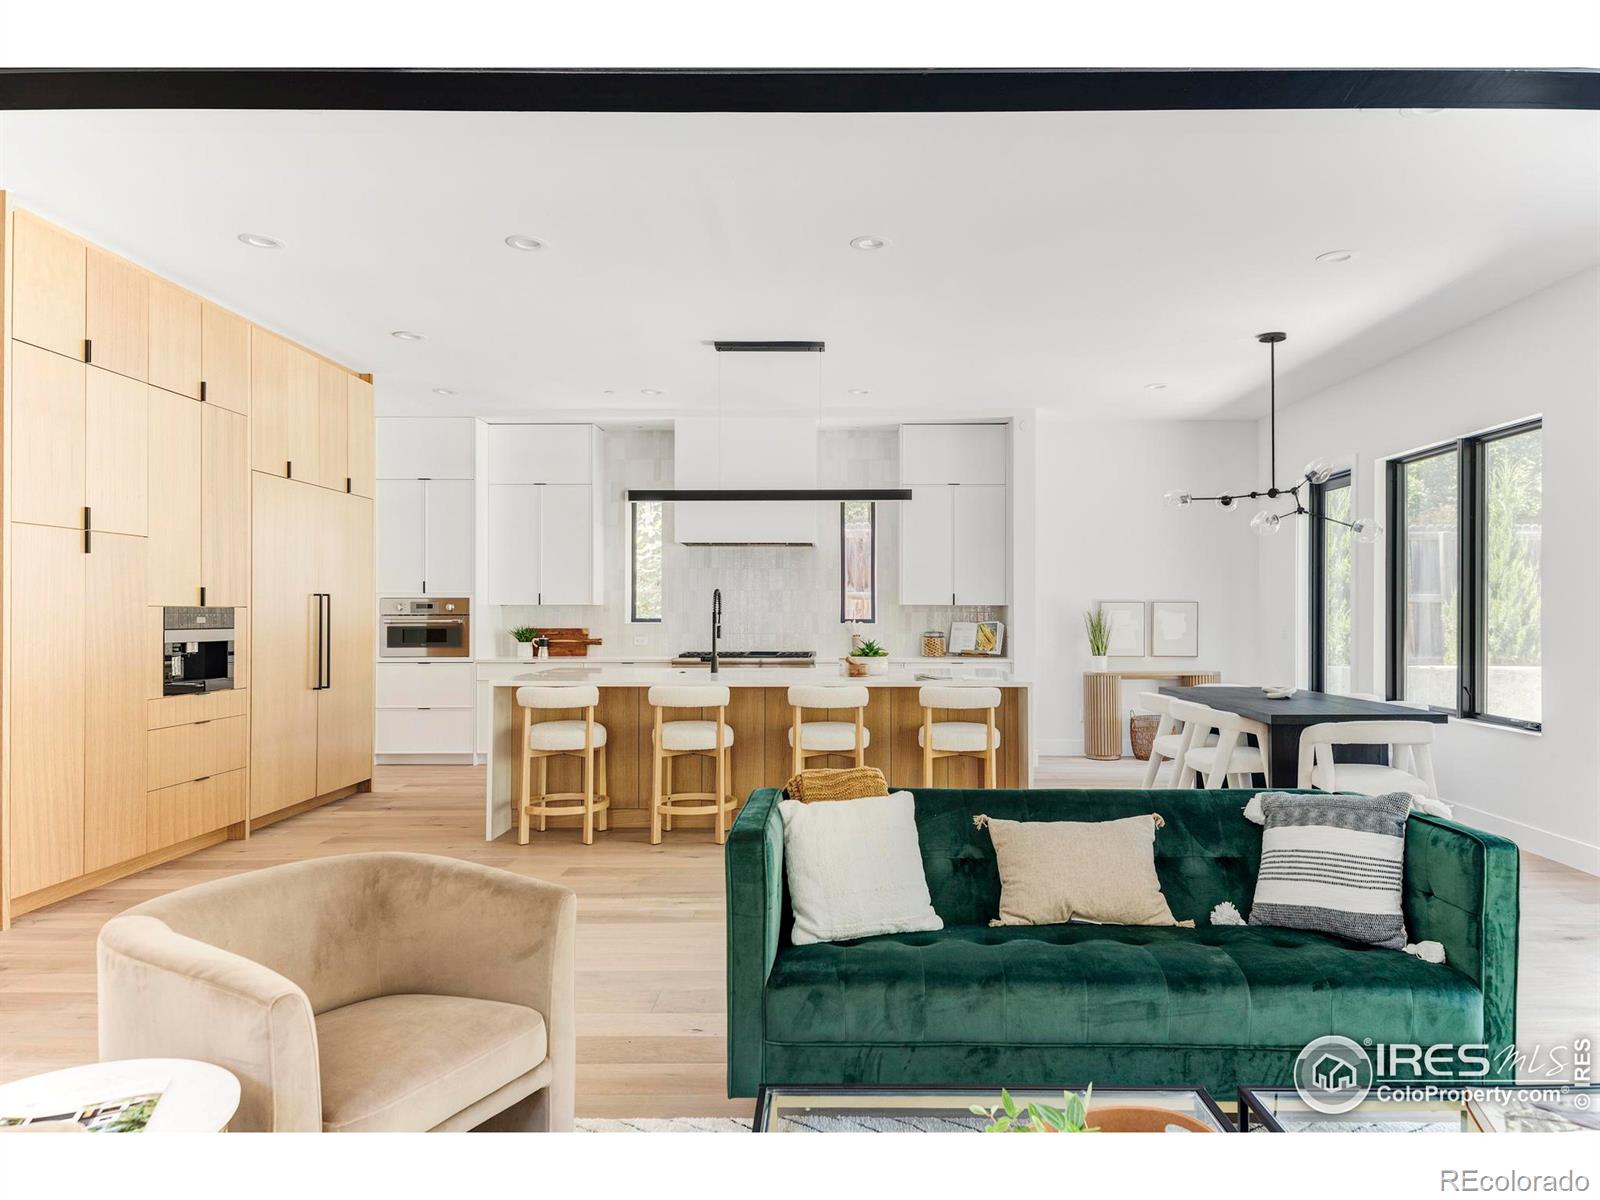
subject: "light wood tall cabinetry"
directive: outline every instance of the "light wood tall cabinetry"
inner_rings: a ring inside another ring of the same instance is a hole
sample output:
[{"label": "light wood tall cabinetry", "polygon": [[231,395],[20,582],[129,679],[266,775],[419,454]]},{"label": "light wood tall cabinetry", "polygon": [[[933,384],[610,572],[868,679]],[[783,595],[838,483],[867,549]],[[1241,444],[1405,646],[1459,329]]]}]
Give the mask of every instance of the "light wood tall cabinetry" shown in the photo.
[{"label": "light wood tall cabinetry", "polygon": [[[370,777],[374,630],[372,565],[373,403],[371,383],[116,255],[4,203],[3,214],[0,375],[6,508],[0,521],[4,560],[3,703],[0,707],[0,928],[21,913],[228,836],[245,836],[251,808],[252,701],[260,685],[264,812],[361,784]],[[234,609],[236,650],[234,690],[173,697],[162,695],[163,607],[196,605]],[[253,678],[252,580],[270,608],[258,676]],[[252,530],[253,481],[284,489]]]},{"label": "light wood tall cabinetry", "polygon": [[260,818],[370,779],[372,762],[374,615],[371,500],[257,472],[253,479],[253,711],[251,747],[251,817]]}]

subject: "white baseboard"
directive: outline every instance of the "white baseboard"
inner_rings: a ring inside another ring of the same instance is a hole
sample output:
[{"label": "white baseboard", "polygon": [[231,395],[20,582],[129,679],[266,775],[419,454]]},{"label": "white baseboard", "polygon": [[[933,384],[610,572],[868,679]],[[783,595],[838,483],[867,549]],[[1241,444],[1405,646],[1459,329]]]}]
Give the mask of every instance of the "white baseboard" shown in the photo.
[{"label": "white baseboard", "polygon": [[1522,849],[1592,875],[1600,875],[1600,847],[1461,804],[1452,804],[1455,821],[1512,839]]},{"label": "white baseboard", "polygon": [[1078,757],[1083,755],[1083,738],[1071,738],[1041,739],[1036,742],[1036,753],[1041,756],[1061,756]]}]

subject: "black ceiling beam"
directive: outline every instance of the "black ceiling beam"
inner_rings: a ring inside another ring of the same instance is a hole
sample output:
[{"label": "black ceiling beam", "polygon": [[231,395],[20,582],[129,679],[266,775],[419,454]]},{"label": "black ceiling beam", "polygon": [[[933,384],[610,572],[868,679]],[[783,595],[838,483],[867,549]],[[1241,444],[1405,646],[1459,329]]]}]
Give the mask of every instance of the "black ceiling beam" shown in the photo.
[{"label": "black ceiling beam", "polygon": [[0,109],[212,109],[593,112],[912,112],[1323,109],[1426,107],[1476,109],[1600,109],[1600,74],[1586,70],[1494,70],[1418,69],[1381,70],[596,70],[196,69],[0,69]]}]

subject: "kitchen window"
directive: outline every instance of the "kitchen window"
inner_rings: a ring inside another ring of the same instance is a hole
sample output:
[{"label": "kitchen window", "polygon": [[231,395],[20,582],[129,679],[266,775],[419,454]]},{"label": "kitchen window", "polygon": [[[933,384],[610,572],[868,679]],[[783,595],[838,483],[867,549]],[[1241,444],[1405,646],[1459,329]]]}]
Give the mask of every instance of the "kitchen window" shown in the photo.
[{"label": "kitchen window", "polygon": [[1309,683],[1312,690],[1349,695],[1353,688],[1352,669],[1354,658],[1353,623],[1353,537],[1350,528],[1320,518],[1325,517],[1344,522],[1353,521],[1351,475],[1346,470],[1311,488],[1310,557],[1311,568],[1310,659]]},{"label": "kitchen window", "polygon": [[875,622],[876,612],[875,543],[875,503],[870,501],[843,501],[841,505],[841,620],[846,623],[861,622]]},{"label": "kitchen window", "polygon": [[662,619],[663,593],[663,501],[635,501],[630,504],[629,622],[638,623],[659,623]]},{"label": "kitchen window", "polygon": [[1421,702],[1460,716],[1536,730],[1542,722],[1541,552],[1542,542],[1542,425],[1537,420],[1438,446],[1389,463],[1389,696]]}]

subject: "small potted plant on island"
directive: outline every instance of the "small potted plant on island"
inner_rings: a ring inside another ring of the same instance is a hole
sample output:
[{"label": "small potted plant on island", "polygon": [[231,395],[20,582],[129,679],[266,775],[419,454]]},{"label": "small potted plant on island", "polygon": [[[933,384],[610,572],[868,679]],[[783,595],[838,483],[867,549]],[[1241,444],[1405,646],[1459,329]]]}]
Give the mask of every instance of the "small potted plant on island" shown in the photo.
[{"label": "small potted plant on island", "polygon": [[1087,668],[1088,672],[1105,672],[1108,668],[1109,624],[1103,612],[1096,610],[1084,612],[1084,621],[1090,654]]},{"label": "small potted plant on island", "polygon": [[866,639],[852,649],[850,653],[844,660],[847,674],[851,677],[862,677],[886,674],[888,663],[888,651],[874,640]]},{"label": "small potted plant on island", "polygon": [[518,659],[531,661],[534,656],[534,643],[537,637],[537,631],[534,627],[526,626],[522,626],[511,629],[510,633],[516,644],[516,651]]}]

